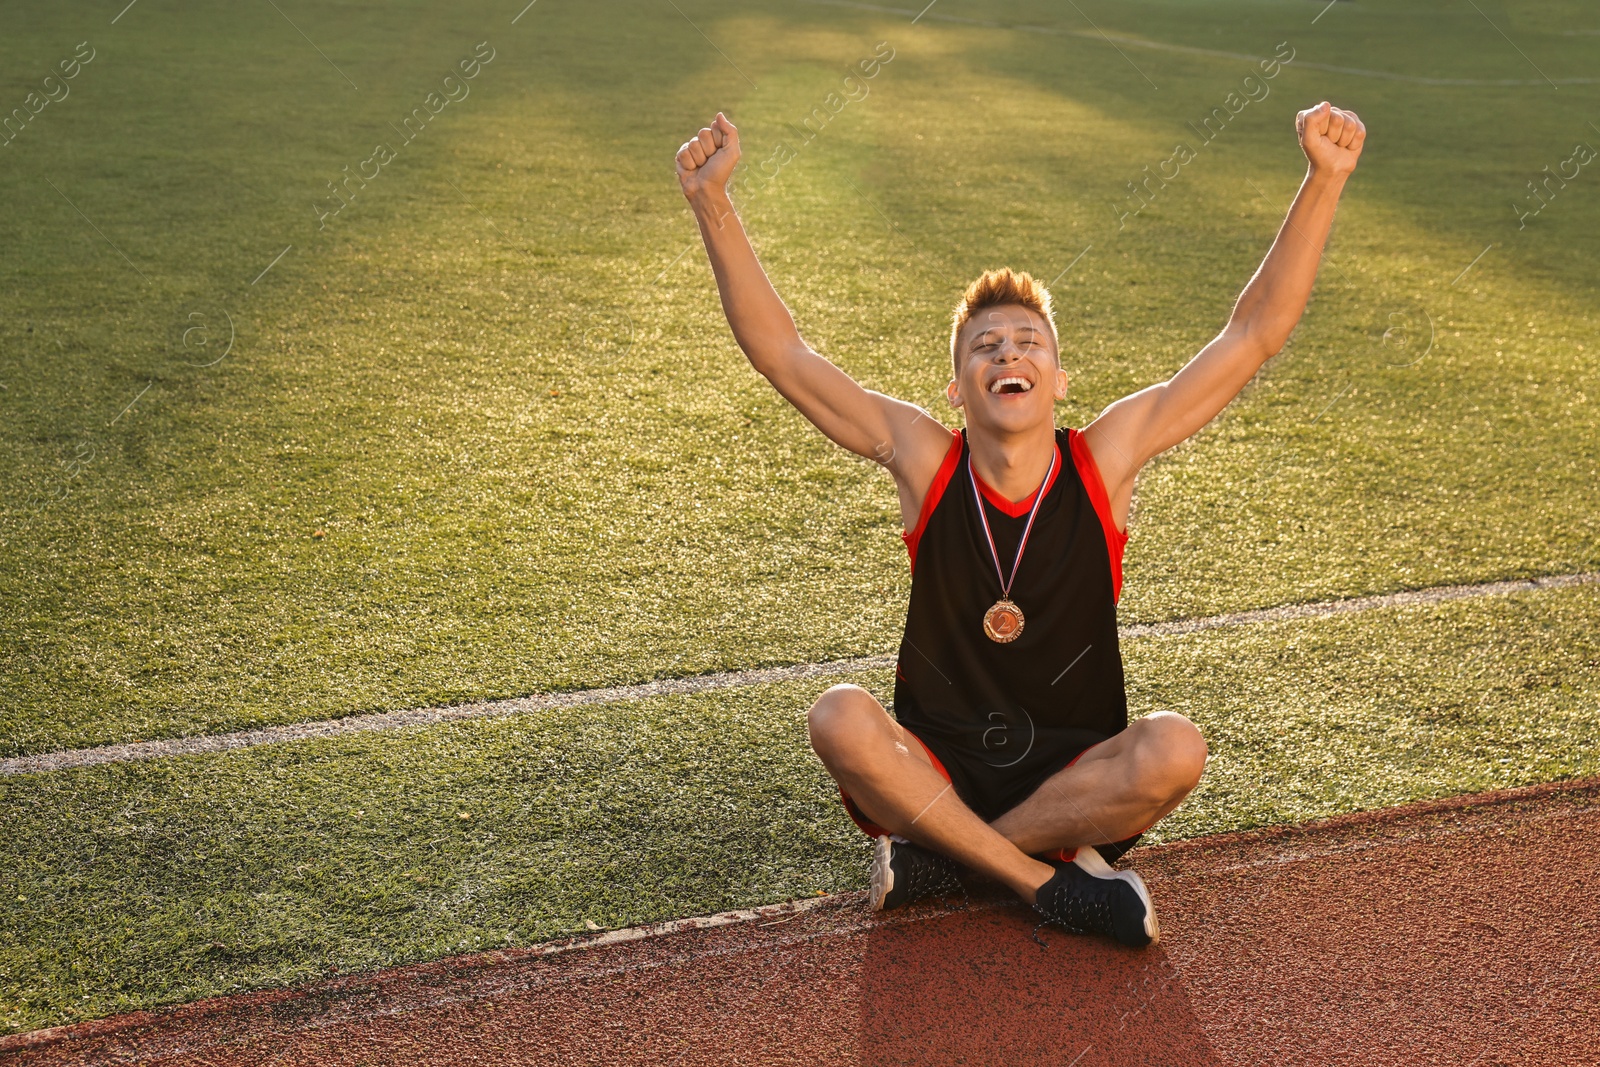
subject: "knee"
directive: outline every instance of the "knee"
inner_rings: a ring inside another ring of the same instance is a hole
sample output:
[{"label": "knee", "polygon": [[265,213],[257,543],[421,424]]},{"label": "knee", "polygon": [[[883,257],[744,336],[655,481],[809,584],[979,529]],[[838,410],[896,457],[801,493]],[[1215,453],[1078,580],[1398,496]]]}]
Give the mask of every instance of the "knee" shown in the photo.
[{"label": "knee", "polygon": [[826,765],[833,766],[848,758],[849,754],[860,750],[868,735],[881,731],[884,712],[876,698],[858,685],[842,684],[831,687],[820,696],[807,713],[808,734],[812,748]]},{"label": "knee", "polygon": [[1208,756],[1208,748],[1200,731],[1188,718],[1176,712],[1164,711],[1154,713],[1139,721],[1140,735],[1137,760],[1141,770],[1140,778],[1147,784],[1153,799],[1161,803],[1169,803],[1186,795],[1198,785]]}]

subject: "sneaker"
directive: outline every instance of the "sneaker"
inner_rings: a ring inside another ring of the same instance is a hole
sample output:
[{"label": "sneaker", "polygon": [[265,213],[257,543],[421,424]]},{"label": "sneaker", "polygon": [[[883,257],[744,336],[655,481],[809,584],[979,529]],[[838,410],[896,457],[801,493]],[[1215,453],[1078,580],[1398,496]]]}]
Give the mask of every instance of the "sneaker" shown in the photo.
[{"label": "sneaker", "polygon": [[1053,864],[1057,873],[1038,890],[1034,908],[1048,920],[1041,927],[1053,922],[1075,932],[1106,935],[1128,946],[1143,947],[1159,940],[1159,927],[1150,895],[1141,877],[1132,870],[1119,871],[1111,868],[1093,847],[1077,848],[1075,858],[1070,862]]},{"label": "sneaker", "polygon": [[963,889],[957,877],[959,868],[955,862],[941,855],[894,836],[878,836],[871,871],[870,905],[873,912],[906,906],[929,895],[941,895]]}]

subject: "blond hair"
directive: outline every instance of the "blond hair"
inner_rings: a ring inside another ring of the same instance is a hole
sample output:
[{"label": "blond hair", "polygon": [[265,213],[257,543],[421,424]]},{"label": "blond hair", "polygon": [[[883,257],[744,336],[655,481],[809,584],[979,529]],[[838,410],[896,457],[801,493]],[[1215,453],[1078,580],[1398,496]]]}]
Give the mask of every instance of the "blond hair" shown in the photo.
[{"label": "blond hair", "polygon": [[962,329],[979,311],[987,308],[1008,305],[1020,306],[1039,313],[1045,320],[1059,352],[1059,343],[1054,322],[1052,300],[1049,290],[1026,272],[1017,272],[1007,267],[997,270],[987,270],[968,285],[952,316],[951,345],[952,367],[959,372],[958,338]]}]

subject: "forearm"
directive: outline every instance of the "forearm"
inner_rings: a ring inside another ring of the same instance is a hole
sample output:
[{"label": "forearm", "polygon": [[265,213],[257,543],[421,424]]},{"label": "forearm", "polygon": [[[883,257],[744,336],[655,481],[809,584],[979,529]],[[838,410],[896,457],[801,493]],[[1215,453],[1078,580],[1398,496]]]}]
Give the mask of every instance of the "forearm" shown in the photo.
[{"label": "forearm", "polygon": [[1286,342],[1306,307],[1341,193],[1361,154],[1367,130],[1357,115],[1324,101],[1296,115],[1296,134],[1310,167],[1284,223],[1264,261],[1239,298],[1227,326],[1170,379],[1114,402],[1084,432],[1104,476],[1115,514],[1125,513],[1136,474],[1145,461],[1189,437],[1215,417]]},{"label": "forearm", "polygon": [[1245,334],[1259,347],[1262,361],[1281,350],[1301,316],[1308,302],[1338,202],[1348,175],[1330,173],[1311,168],[1308,173],[1266,258],[1238,299],[1229,326]]},{"label": "forearm", "polygon": [[1130,479],[1146,460],[1192,435],[1219,413],[1284,345],[1306,306],[1345,177],[1320,176],[1313,170],[1307,176],[1269,253],[1239,298],[1227,327],[1169,380],[1113,404],[1091,427],[1091,445],[1104,440],[1109,455],[1102,470],[1110,487],[1119,477]]},{"label": "forearm", "polygon": [[767,374],[781,357],[802,343],[791,315],[772,286],[759,262],[725,190],[719,189],[696,196],[691,202],[715,276],[723,309],[738,344],[758,371]]}]

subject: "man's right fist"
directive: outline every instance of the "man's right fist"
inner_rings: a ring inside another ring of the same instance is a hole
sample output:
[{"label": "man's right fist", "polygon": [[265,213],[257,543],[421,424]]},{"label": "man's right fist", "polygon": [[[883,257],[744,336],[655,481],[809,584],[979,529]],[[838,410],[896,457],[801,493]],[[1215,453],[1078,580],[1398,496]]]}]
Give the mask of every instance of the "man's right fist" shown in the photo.
[{"label": "man's right fist", "polygon": [[719,111],[711,126],[702,129],[681,147],[676,156],[676,168],[682,190],[686,197],[692,200],[702,193],[721,190],[725,187],[740,156],[740,151],[737,128]]}]

